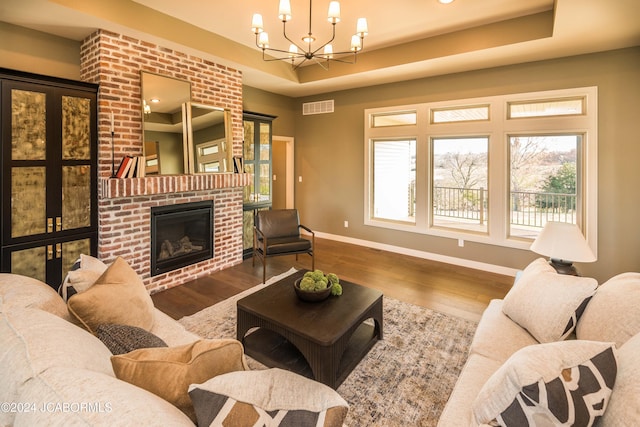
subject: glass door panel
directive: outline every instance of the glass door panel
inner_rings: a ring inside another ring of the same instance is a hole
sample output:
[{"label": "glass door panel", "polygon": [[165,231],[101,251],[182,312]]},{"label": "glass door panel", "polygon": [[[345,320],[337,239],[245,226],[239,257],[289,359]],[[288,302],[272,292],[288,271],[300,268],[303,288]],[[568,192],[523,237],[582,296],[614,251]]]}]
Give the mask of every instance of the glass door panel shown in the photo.
[{"label": "glass door panel", "polygon": [[11,273],[18,274],[37,279],[43,282],[46,282],[46,265],[47,259],[45,246],[44,246],[15,251],[11,253]]},{"label": "glass door panel", "polygon": [[62,96],[62,156],[63,160],[90,160],[90,155],[91,129],[90,99],[68,96]]},{"label": "glass door panel", "polygon": [[46,135],[46,93],[14,89],[11,92],[11,156],[12,160],[46,160],[46,144],[47,140]]},{"label": "glass door panel", "polygon": [[11,171],[11,238],[46,233],[46,167],[14,167]]},{"label": "glass door panel", "polygon": [[250,162],[255,160],[254,131],[254,122],[250,121],[244,121],[244,135],[243,152],[245,162]]},{"label": "glass door panel", "polygon": [[271,177],[270,173],[271,169],[271,165],[268,163],[261,163],[260,166],[259,185],[258,202],[269,202],[271,199]]},{"label": "glass door panel", "polygon": [[260,145],[260,161],[270,161],[271,157],[271,123],[260,123],[260,133],[259,137]]},{"label": "glass door panel", "polygon": [[62,249],[61,253],[62,259],[62,276],[60,279],[62,283],[66,275],[71,269],[76,260],[80,257],[81,254],[91,254],[91,239],[87,238],[86,239],[76,240],[62,243]]},{"label": "glass door panel", "polygon": [[62,169],[62,229],[66,230],[91,226],[91,202],[90,197],[91,191],[91,181],[90,166],[85,165],[79,166],[64,166]]}]

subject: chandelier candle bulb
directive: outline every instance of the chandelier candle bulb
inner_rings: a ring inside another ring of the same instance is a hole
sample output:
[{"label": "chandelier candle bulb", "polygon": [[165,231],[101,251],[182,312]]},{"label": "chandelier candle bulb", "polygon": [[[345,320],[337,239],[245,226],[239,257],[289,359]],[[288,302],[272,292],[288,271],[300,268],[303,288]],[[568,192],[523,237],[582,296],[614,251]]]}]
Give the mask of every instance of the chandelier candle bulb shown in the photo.
[{"label": "chandelier candle bulb", "polygon": [[263,19],[261,15],[259,14],[254,14],[252,20],[252,31],[256,34],[263,32]]},{"label": "chandelier candle bulb", "polygon": [[298,49],[296,45],[294,44],[290,44],[289,51],[290,55],[288,56],[292,57],[298,54]]},{"label": "chandelier candle bulb", "polygon": [[338,1],[331,1],[329,5],[328,14],[328,21],[333,24],[340,22],[340,5]]}]

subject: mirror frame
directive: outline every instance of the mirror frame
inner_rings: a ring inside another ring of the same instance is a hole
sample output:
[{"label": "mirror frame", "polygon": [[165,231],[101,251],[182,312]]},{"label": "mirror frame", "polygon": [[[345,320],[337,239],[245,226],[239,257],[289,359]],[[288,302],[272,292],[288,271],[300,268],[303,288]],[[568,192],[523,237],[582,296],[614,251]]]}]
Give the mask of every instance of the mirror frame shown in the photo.
[{"label": "mirror frame", "polygon": [[[189,164],[188,170],[190,174],[233,173],[233,144],[231,122],[231,111],[228,109],[199,103],[190,102],[183,104],[183,117],[185,117],[184,123],[186,123],[187,128],[185,133],[187,141],[186,148],[188,152],[186,156]],[[194,109],[209,110],[213,112],[217,111],[223,113],[224,129],[224,147],[225,153],[224,160],[225,162],[223,170],[218,172],[199,172],[197,166],[196,152],[193,123],[194,119],[193,114]]]},{"label": "mirror frame", "polygon": [[[192,85],[189,81],[147,71],[141,71],[142,127],[143,153],[146,162],[148,159],[147,145],[153,141],[147,141],[146,132],[157,132],[177,136],[171,139],[175,149],[171,150],[176,156],[169,156],[174,160],[169,162],[176,172],[170,173],[162,173],[162,155],[159,159],[159,169],[157,173],[149,173],[160,176],[165,175],[188,174],[189,168],[187,155],[187,141],[185,133],[185,121],[182,105],[191,100]],[[179,126],[180,130],[176,129],[158,130],[149,128],[155,125],[175,128]],[[156,114],[161,119],[157,121],[149,121],[149,115]],[[154,109],[152,98],[158,98],[160,102]],[[169,85],[174,85],[178,90],[173,89],[162,91]],[[181,162],[177,162],[178,151],[182,156]],[[164,164],[167,165],[167,157],[164,155]],[[144,110],[149,107],[149,112]],[[181,144],[179,150],[177,144]]]}]

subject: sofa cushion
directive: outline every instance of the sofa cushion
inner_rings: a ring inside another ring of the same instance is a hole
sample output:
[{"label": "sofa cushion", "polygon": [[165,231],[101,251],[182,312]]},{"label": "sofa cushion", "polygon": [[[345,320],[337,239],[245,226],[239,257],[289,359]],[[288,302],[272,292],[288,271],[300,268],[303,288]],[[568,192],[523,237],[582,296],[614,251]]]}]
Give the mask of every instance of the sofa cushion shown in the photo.
[{"label": "sofa cushion", "polygon": [[166,314],[156,308],[154,311],[154,321],[153,326],[150,332],[162,339],[169,346],[178,346],[192,343],[202,338],[202,337],[186,330],[185,327]]},{"label": "sofa cushion", "polygon": [[601,421],[600,426],[605,427],[609,427],[636,426],[640,417],[640,333],[638,333],[619,348],[618,355],[618,372],[615,386],[607,409]]},{"label": "sofa cushion", "polygon": [[522,427],[540,425],[559,425],[592,426],[604,413],[616,380],[616,351],[613,343],[569,340],[560,342],[541,344],[526,347],[517,352],[489,378],[473,403],[473,413],[477,424],[494,423],[504,426]]},{"label": "sofa cushion", "polygon": [[543,258],[539,258],[526,267],[521,276],[504,298],[503,312],[516,323],[524,328],[541,343],[551,342],[565,339],[573,332],[582,311],[589,300],[596,291],[597,281],[591,278],[573,276],[558,274]]},{"label": "sofa cushion", "polygon": [[31,379],[26,383],[18,401],[34,404],[38,411],[22,411],[16,415],[13,427],[52,426],[62,427],[73,426],[107,426],[111,427],[146,426],[194,426],[189,418],[168,402],[144,390],[117,379],[100,373],[71,366],[52,368]]},{"label": "sofa cushion", "polygon": [[89,255],[81,254],[66,276],[58,291],[58,292],[65,302],[73,295],[79,292],[83,292],[93,285],[98,278],[105,272],[108,266],[98,259]]},{"label": "sofa cushion", "polygon": [[200,383],[220,374],[245,369],[243,353],[243,348],[239,341],[228,339],[224,340],[200,340],[190,344],[177,347],[140,349],[123,355],[112,356],[111,360],[115,374],[120,379],[149,391],[172,403],[186,414],[195,422],[195,413],[188,394],[189,384]]},{"label": "sofa cushion", "polygon": [[[98,339],[82,329],[50,313],[38,309],[28,308],[8,307],[3,302],[0,306],[0,382],[0,402],[22,402],[19,398],[25,383],[50,368],[59,366],[91,370],[107,375],[114,376],[109,359],[112,354]],[[11,425],[11,420],[15,414],[0,411],[0,425]]]},{"label": "sofa cushion", "polygon": [[88,290],[71,296],[68,301],[68,307],[71,314],[78,319],[85,328],[94,334],[98,325],[108,323],[121,324],[135,326],[148,330],[152,329],[154,318],[154,308],[152,300],[142,281],[134,270],[121,258],[117,258]]},{"label": "sofa cushion", "polygon": [[291,427],[306,426],[341,427],[348,411],[348,404],[336,391],[323,384],[284,370],[274,368],[265,370],[234,372],[215,377],[202,384],[190,385],[189,391],[197,416],[198,426],[252,426],[257,425]]},{"label": "sofa cushion", "polygon": [[70,318],[66,305],[53,288],[39,280],[20,275],[7,273],[0,273],[0,296],[2,299],[5,307],[30,308],[40,309],[49,312],[67,320]]},{"label": "sofa cushion", "polygon": [[126,325],[108,324],[103,324],[96,327],[96,335],[107,347],[114,355],[127,353],[141,348],[164,347],[168,345],[161,339],[150,332],[138,327]]},{"label": "sofa cushion", "polygon": [[[472,353],[469,356],[461,372],[442,412],[438,421],[438,427],[451,427],[472,426],[472,417],[471,404],[491,375],[499,369],[502,363],[479,354]],[[443,400],[447,396],[442,396]]]},{"label": "sofa cushion", "polygon": [[[533,345],[538,343],[534,337],[504,314],[502,310],[504,300],[492,300],[483,313],[477,328],[470,348],[470,352],[480,354],[501,363],[505,361],[514,353],[523,347],[529,345]],[[508,339],[496,339],[496,337],[508,337]]]},{"label": "sofa cushion", "polygon": [[616,342],[618,349],[629,339],[640,332],[640,289],[640,273],[630,272],[618,275],[610,279],[599,287],[596,293],[588,304],[578,323],[576,330],[576,335],[578,339]]}]

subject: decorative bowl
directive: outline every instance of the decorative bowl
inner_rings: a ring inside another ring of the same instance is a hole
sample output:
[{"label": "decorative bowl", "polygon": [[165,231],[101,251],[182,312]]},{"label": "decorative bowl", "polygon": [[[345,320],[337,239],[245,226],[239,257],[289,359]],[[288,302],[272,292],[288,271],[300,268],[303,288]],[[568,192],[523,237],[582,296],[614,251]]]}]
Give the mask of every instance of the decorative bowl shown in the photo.
[{"label": "decorative bowl", "polygon": [[294,288],[298,298],[306,302],[319,302],[325,300],[331,295],[332,283],[325,289],[317,291],[309,291],[303,290],[299,287],[302,277],[294,282]]}]

